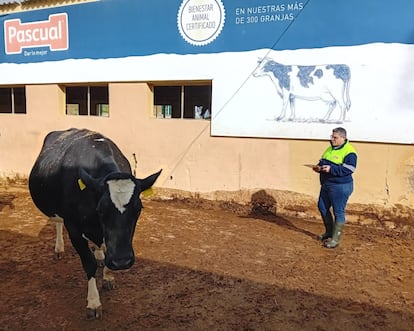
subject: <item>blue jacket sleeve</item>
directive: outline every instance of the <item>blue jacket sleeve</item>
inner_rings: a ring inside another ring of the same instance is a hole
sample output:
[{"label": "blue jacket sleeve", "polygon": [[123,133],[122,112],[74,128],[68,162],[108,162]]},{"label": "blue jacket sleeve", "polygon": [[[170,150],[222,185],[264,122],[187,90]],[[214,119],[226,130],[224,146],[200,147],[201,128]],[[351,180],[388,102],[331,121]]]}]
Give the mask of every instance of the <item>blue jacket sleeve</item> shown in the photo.
[{"label": "blue jacket sleeve", "polygon": [[351,175],[356,169],[357,163],[357,156],[355,153],[351,153],[346,156],[342,165],[331,164],[330,163],[331,167],[330,171],[331,175],[339,177]]}]

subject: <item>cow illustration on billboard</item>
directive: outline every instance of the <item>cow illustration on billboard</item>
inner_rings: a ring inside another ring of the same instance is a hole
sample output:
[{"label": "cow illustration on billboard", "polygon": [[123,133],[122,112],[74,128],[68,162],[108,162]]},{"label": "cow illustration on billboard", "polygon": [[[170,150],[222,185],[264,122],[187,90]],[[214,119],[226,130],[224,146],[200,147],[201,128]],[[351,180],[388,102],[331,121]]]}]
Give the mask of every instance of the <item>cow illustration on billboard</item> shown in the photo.
[{"label": "cow illustration on billboard", "polygon": [[[286,65],[279,63],[268,57],[259,59],[257,68],[253,74],[254,77],[261,77],[266,76],[270,77],[276,88],[278,94],[283,100],[282,110],[279,116],[275,118],[278,121],[297,121],[295,111],[295,98],[312,101],[320,100],[328,105],[328,109],[324,117],[319,119],[322,122],[332,122],[343,123],[350,108],[351,104],[349,94],[349,89],[351,72],[349,66],[344,64],[332,64],[307,66],[295,65]],[[341,114],[337,120],[331,120],[331,114],[338,105]],[[287,118],[287,111],[288,103],[290,108],[290,116]]]}]

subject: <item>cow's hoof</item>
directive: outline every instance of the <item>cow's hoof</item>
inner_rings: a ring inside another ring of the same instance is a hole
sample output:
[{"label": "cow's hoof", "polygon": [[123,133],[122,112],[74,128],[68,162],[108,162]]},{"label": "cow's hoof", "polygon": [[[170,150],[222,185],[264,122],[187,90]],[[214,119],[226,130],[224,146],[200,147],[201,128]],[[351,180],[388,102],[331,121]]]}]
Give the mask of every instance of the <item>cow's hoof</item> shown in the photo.
[{"label": "cow's hoof", "polygon": [[103,279],[102,286],[104,290],[112,290],[116,288],[115,283],[114,281],[104,280]]},{"label": "cow's hoof", "polygon": [[58,261],[63,259],[64,253],[65,252],[55,252],[54,256],[54,260]]},{"label": "cow's hoof", "polygon": [[94,309],[92,308],[87,308],[87,314],[86,312],[87,318],[88,320],[97,319],[102,319],[103,315],[102,306],[100,306]]}]

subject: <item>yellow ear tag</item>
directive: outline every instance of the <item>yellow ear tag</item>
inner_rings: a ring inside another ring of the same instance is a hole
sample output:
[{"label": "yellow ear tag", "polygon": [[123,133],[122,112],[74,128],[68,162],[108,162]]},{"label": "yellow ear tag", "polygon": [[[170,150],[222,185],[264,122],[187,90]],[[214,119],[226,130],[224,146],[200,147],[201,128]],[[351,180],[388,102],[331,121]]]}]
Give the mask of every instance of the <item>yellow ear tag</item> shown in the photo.
[{"label": "yellow ear tag", "polygon": [[86,186],[82,180],[82,179],[79,178],[78,181],[78,183],[80,190],[84,190],[86,187]]},{"label": "yellow ear tag", "polygon": [[152,191],[152,187],[151,187],[143,191],[142,192],[142,196],[144,197],[148,197],[154,194],[153,189]]}]

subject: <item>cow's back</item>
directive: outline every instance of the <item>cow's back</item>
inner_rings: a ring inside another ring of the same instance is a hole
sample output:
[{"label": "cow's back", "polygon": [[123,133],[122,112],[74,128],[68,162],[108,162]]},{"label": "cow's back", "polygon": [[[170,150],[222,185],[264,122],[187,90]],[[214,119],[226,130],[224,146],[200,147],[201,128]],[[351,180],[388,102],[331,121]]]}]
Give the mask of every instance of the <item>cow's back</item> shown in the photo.
[{"label": "cow's back", "polygon": [[33,167],[29,176],[29,189],[33,200],[37,207],[45,214],[49,216],[53,216],[60,213],[64,202],[65,196],[71,195],[72,191],[78,191],[79,167],[85,168],[93,176],[102,175],[103,171],[109,172],[113,170],[119,170],[125,172],[131,172],[128,161],[112,141],[95,132],[84,129],[70,129],[63,131],[55,131],[51,132],[46,136],[40,153]]}]

